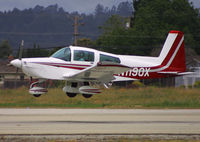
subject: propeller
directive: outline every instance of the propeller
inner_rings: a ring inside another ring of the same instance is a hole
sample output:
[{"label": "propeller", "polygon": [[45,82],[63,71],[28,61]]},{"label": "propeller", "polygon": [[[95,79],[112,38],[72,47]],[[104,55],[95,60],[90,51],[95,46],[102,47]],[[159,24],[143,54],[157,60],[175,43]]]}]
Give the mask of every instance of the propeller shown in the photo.
[{"label": "propeller", "polygon": [[21,60],[23,52],[24,40],[22,40],[21,43],[19,53],[19,60]]},{"label": "propeller", "polygon": [[[20,67],[21,69],[22,67],[22,60],[21,62],[22,57],[24,42],[24,40],[22,40],[19,48],[19,54],[18,59],[15,59],[10,62],[10,64],[16,67],[17,69],[16,70],[16,74],[18,73]],[[16,76],[15,81],[15,87],[16,89],[17,76]]]},{"label": "propeller", "polygon": [[22,39],[19,49],[19,54],[18,59],[13,60],[9,63],[11,64],[16,67],[17,67],[16,74],[18,72],[18,68],[22,68],[22,62],[21,62],[23,50],[24,42]]}]

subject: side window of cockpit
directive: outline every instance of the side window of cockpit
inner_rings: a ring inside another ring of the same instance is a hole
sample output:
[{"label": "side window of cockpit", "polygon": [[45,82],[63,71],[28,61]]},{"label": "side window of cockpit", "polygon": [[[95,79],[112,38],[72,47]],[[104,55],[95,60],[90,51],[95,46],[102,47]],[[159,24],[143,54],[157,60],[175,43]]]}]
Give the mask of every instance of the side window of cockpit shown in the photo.
[{"label": "side window of cockpit", "polygon": [[107,55],[100,54],[100,62],[106,61],[109,62],[120,63],[121,62],[119,58]]},{"label": "side window of cockpit", "polygon": [[94,60],[94,52],[85,51],[81,50],[74,50],[74,61],[82,61],[93,62]]}]

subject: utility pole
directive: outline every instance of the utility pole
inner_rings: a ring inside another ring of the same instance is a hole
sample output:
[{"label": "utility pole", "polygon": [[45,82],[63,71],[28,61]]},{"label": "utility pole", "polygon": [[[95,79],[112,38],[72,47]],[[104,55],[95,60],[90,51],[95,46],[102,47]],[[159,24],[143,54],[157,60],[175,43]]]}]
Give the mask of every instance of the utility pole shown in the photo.
[{"label": "utility pole", "polygon": [[78,16],[75,16],[74,19],[74,45],[77,46],[77,40],[79,35],[78,32]]},{"label": "utility pole", "polygon": [[80,34],[78,32],[78,27],[79,25],[83,25],[83,23],[79,23],[79,19],[82,19],[78,17],[80,16],[75,16],[74,19],[74,26],[73,24],[74,28],[74,45],[77,46],[77,43],[78,37]]}]

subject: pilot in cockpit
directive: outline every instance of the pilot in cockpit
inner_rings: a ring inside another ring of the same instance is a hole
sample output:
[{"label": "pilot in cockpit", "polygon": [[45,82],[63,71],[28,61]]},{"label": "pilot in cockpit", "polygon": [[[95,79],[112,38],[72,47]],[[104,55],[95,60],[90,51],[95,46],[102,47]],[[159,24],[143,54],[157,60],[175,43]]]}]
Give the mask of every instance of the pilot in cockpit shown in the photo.
[{"label": "pilot in cockpit", "polygon": [[78,60],[81,61],[85,61],[84,56],[84,52],[82,51],[80,52],[79,52],[78,56]]}]

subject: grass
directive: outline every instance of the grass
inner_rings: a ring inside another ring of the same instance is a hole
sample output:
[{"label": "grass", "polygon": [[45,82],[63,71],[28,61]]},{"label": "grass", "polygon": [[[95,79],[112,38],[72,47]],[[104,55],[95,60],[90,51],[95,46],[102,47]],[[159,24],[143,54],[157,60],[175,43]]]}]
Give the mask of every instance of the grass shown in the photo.
[{"label": "grass", "polygon": [[0,89],[0,108],[9,108],[13,107],[22,108],[28,107],[35,108],[122,108],[120,109],[126,108],[130,109],[135,108],[162,108],[166,109],[179,108],[200,108],[200,89],[194,89],[172,88],[163,88],[149,87],[136,89],[114,88],[103,90],[103,94],[94,95],[91,99],[86,99],[80,95],[74,98],[70,98],[66,96],[64,92],[59,88],[55,88],[49,89],[48,93],[38,98],[34,97],[28,93],[28,89],[24,87],[16,89]]}]

